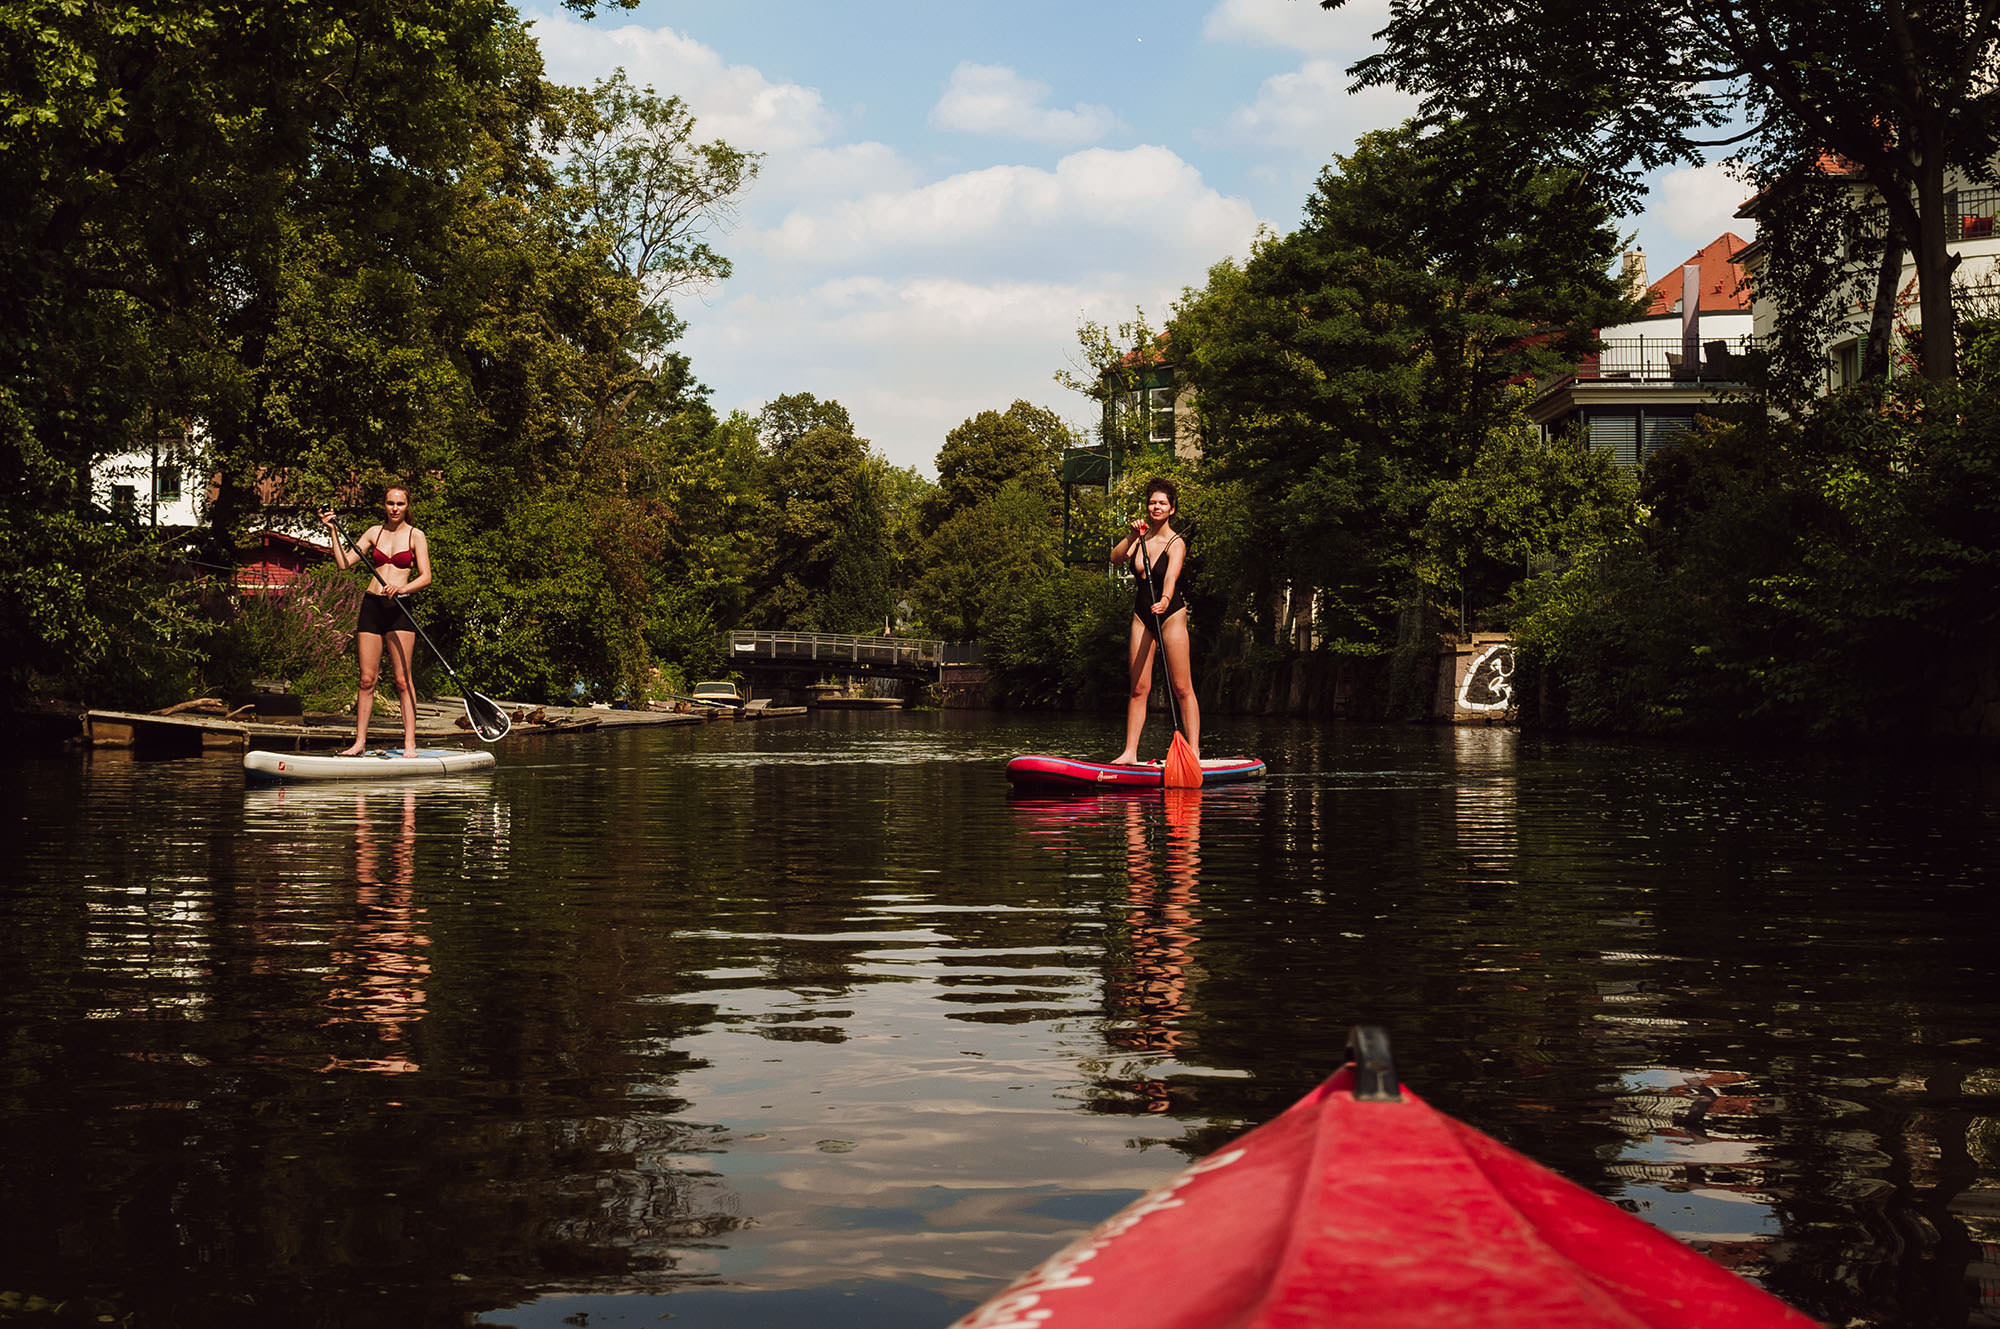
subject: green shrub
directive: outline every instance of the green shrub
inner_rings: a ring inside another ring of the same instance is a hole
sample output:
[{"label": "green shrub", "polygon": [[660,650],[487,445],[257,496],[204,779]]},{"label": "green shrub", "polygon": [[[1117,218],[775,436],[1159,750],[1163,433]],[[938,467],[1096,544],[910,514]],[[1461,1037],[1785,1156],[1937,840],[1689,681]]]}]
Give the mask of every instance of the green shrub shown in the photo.
[{"label": "green shrub", "polygon": [[364,589],[357,577],[328,563],[307,569],[281,594],[238,599],[228,613],[224,633],[209,663],[209,684],[229,693],[247,691],[255,680],[282,680],[313,709],[340,709],[352,701],[358,682],[358,661],[353,645],[354,629]]}]

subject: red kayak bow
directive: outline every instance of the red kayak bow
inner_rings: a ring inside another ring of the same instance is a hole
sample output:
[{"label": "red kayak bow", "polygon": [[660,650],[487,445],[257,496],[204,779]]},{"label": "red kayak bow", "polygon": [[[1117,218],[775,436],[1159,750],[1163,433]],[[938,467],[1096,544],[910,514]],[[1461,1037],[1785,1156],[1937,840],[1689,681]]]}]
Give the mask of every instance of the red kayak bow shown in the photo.
[{"label": "red kayak bow", "polygon": [[1812,1329],[1814,1322],[1646,1223],[1428,1105],[1397,1085],[1380,1029],[1356,1029],[1359,1056],[1286,1112],[1141,1198],[958,1322],[954,1329],[1297,1329],[1309,1326],[1422,1327],[1453,1325],[1527,1325],[1547,1329]]}]

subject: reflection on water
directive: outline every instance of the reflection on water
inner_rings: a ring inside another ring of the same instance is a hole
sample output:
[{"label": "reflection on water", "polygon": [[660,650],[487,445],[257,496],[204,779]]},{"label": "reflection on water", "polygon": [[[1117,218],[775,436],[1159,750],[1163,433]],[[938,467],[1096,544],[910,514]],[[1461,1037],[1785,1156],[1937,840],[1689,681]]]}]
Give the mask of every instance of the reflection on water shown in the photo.
[{"label": "reflection on water", "polygon": [[999,767],[1018,749],[1097,751],[1102,726],[987,716],[848,713],[791,722],[601,735],[506,748],[493,778],[369,788],[246,789],[228,760],[140,763],[107,754],[19,769],[19,822],[0,867],[3,945],[0,1203],[28,1221],[0,1254],[0,1290],[89,1298],[147,1325],[684,1324],[938,1325],[1243,1126],[1273,1116],[1330,1069],[1353,1022],[1387,1023],[1419,1091],[1837,1325],[2000,1324],[2000,1066],[1988,897],[1998,789],[1981,767],[1812,753],[1747,755],[1528,740],[1510,732],[1218,726],[1210,745],[1267,757],[1265,786],[1065,799],[1009,797]]}]

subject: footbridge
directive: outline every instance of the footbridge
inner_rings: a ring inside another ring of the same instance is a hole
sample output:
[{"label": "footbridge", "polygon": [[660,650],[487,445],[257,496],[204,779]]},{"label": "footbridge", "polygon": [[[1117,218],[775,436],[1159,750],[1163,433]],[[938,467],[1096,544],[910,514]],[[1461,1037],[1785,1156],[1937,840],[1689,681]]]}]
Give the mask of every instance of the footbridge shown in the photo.
[{"label": "footbridge", "polygon": [[730,667],[755,677],[757,695],[802,687],[829,678],[867,677],[901,679],[906,685],[925,686],[938,682],[944,658],[944,643],[939,640],[782,631],[739,630],[728,633],[727,649]]}]

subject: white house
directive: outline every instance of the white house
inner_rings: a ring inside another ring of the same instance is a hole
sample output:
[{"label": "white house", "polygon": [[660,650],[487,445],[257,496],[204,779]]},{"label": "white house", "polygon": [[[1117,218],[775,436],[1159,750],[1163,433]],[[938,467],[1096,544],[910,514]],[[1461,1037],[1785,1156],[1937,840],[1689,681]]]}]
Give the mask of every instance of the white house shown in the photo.
[{"label": "white house", "polygon": [[188,450],[179,431],[163,436],[155,448],[117,454],[100,461],[92,470],[92,497],[96,506],[115,515],[134,517],[141,526],[191,528],[200,521],[199,504],[205,498],[206,472],[189,464]]},{"label": "white house", "polygon": [[[1955,172],[1948,174],[1946,230],[1949,251],[1961,261],[1951,280],[1961,308],[1985,306],[1984,312],[2000,312],[2000,185],[1978,184]],[[1860,297],[1842,310],[1828,352],[1824,390],[1829,392],[1857,380],[1865,361],[1874,287],[1871,262],[1865,255],[1847,255],[1860,279]],[[1865,227],[1881,231],[1887,213],[1878,193],[1857,170],[1829,158],[1828,166],[1852,182]],[[1919,285],[1914,257],[1906,252],[1898,289],[1896,323],[1905,327],[1920,327]],[[1776,332],[1779,311],[1768,297],[1754,294],[1750,309],[1754,336],[1763,339]],[[1767,255],[1760,240],[1745,246],[1738,257],[1754,290]],[[1754,219],[1766,201],[1761,194],[1747,201],[1736,215]]]},{"label": "white house", "polygon": [[1646,295],[1645,312],[1634,321],[1598,329],[1603,350],[1580,363],[1573,372],[1542,386],[1529,408],[1530,418],[1550,435],[1581,427],[1589,446],[1608,451],[1620,464],[1635,465],[1689,431],[1698,409],[1741,384],[1739,365],[1754,327],[1751,298],[1739,258],[1747,242],[1726,232],[1654,283],[1647,285],[1643,250],[1627,256],[1627,278]]}]

